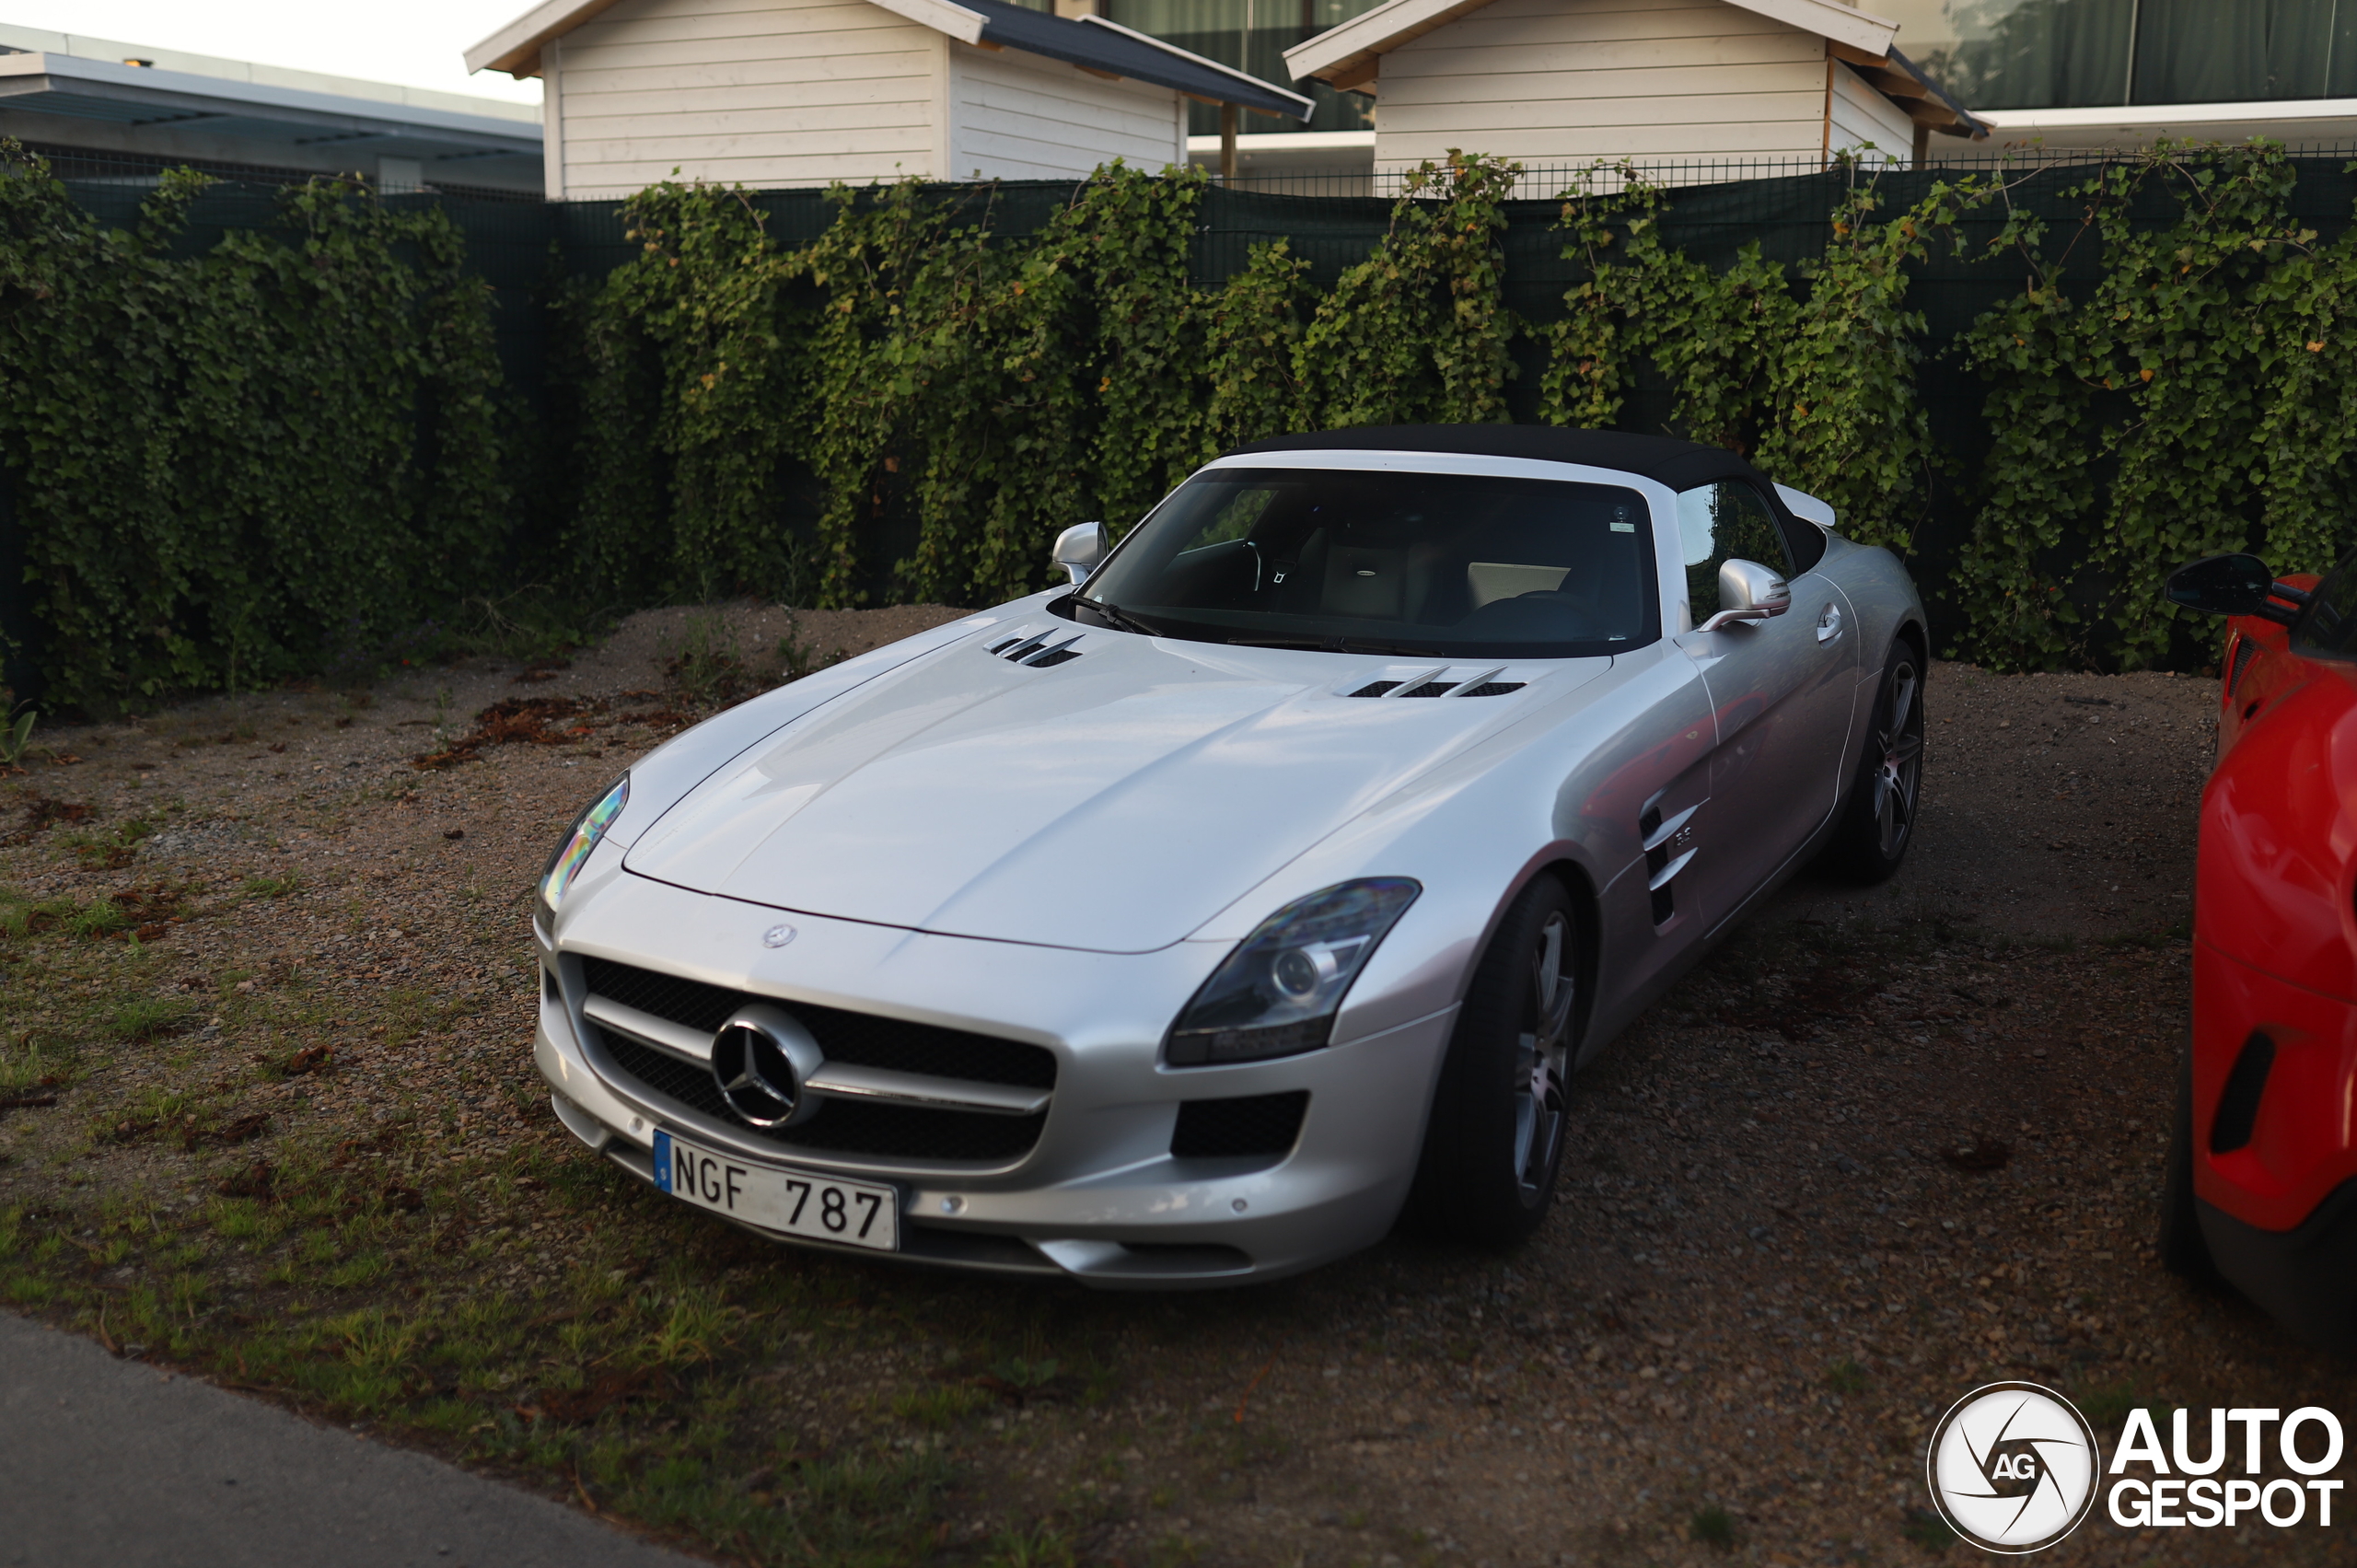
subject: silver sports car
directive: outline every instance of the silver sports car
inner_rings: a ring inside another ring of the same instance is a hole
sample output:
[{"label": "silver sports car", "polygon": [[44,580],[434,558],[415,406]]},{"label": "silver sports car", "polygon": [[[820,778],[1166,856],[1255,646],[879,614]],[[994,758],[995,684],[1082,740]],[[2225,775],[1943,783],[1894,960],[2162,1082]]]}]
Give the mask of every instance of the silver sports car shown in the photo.
[{"label": "silver sports car", "polygon": [[778,1239],[1124,1287],[1229,1283],[1293,1272],[1365,1247],[1399,1224],[1496,1243],[1526,1237],[1546,1214],[1567,1138],[1567,1078],[1790,871],[1820,854],[1860,879],[1887,877],[1910,845],[1921,766],[1926,618],[1898,561],[1835,534],[1833,511],[1714,447],[1608,433],[1492,425],[1353,429],[1259,442],[1201,469],[1116,544],[1093,522],[1054,542],[1074,586],[1010,602],[809,676],[722,714],[651,753],[588,809],[552,858],[535,908],[543,973],[536,1054],[563,1121],[595,1149],[672,1196]]}]

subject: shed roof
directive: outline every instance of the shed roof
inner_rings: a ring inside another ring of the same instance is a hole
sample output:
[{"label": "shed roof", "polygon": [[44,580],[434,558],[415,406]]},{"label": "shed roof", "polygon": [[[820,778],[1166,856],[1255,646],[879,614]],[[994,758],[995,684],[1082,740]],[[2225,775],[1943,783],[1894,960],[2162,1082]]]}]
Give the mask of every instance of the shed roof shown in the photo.
[{"label": "shed roof", "polygon": [[106,61],[46,51],[19,51],[0,45],[0,107],[130,125],[168,125],[284,144],[348,143],[442,167],[462,160],[522,158],[538,173],[544,132],[536,118],[517,119],[514,106],[486,100],[477,111],[447,108],[456,95],[430,95],[430,102],[405,101],[398,89],[362,83],[389,96],[370,97]]},{"label": "shed roof", "polygon": [[[1172,89],[1192,98],[1306,121],[1314,110],[1313,99],[1094,16],[1070,20],[1000,0],[870,0],[874,4],[969,44],[1016,50],[1061,61],[1102,75],[1132,79]],[[520,77],[540,74],[541,47],[608,9],[619,0],[548,0],[465,52],[469,70],[498,69]]]},{"label": "shed roof", "polygon": [[1229,457],[1316,450],[1425,452],[1507,458],[1578,464],[1635,474],[1679,490],[1722,479],[1746,479],[1765,487],[1771,482],[1741,457],[1723,447],[1663,436],[1541,425],[1484,424],[1372,426],[1279,436],[1237,447]]}]

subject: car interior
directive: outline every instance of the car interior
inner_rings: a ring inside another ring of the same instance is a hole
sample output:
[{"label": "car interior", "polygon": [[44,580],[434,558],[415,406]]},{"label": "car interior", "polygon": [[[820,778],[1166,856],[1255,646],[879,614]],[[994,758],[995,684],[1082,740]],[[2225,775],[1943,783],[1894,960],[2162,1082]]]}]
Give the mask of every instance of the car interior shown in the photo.
[{"label": "car interior", "polygon": [[1173,495],[1088,586],[1086,596],[1155,621],[1210,622],[1237,641],[1311,642],[1320,635],[1467,645],[1632,645],[1655,635],[1648,507],[1634,491],[1573,482],[1460,475],[1229,470],[1199,477]]}]

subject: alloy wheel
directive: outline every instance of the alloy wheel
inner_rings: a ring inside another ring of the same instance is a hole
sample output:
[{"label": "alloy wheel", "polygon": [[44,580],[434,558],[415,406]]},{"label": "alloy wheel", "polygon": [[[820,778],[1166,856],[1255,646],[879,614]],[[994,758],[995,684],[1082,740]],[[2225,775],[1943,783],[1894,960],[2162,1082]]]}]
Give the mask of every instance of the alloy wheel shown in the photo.
[{"label": "alloy wheel", "polygon": [[1924,723],[1918,700],[1919,676],[1911,663],[1901,662],[1892,669],[1888,692],[1888,723],[1875,738],[1879,759],[1874,776],[1874,808],[1879,851],[1887,860],[1896,860],[1911,831],[1920,786]]},{"label": "alloy wheel", "polygon": [[1543,1191],[1553,1167],[1566,1121],[1571,1023],[1575,997],[1574,958],[1570,920],[1561,912],[1549,914],[1530,954],[1515,1070],[1514,1170],[1527,1200]]}]

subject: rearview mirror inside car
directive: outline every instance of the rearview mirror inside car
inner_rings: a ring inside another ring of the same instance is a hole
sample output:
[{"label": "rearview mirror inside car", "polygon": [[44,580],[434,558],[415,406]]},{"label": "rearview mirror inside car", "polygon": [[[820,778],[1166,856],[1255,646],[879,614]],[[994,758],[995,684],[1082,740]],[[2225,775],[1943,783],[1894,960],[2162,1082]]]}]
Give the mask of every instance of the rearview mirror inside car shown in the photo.
[{"label": "rearview mirror inside car", "polygon": [[2302,589],[2277,582],[2271,570],[2258,557],[2246,553],[2230,553],[2205,557],[2182,566],[2168,578],[2165,588],[2172,602],[2213,614],[2257,616],[2287,624],[2296,618],[2298,606],[2305,606],[2310,596]]},{"label": "rearview mirror inside car", "polygon": [[1066,528],[1056,539],[1051,553],[1055,563],[1066,571],[1073,585],[1082,584],[1104,559],[1109,548],[1107,530],[1102,521],[1091,521]]}]

